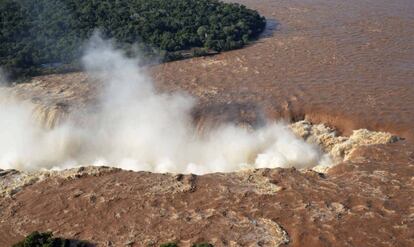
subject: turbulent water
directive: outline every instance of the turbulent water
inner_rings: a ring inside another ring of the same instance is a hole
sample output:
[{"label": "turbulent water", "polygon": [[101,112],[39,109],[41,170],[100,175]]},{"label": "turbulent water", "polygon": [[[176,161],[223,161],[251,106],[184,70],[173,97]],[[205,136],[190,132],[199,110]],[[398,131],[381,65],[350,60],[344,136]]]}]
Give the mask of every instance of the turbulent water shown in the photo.
[{"label": "turbulent water", "polygon": [[[0,106],[0,164],[2,168],[14,168],[26,170],[33,170],[43,168],[67,168],[82,165],[110,165],[126,169],[162,172],[179,172],[200,174],[219,171],[226,172],[255,167],[310,167],[330,161],[317,147],[306,143],[291,132],[286,125],[279,123],[270,123],[255,131],[228,124],[219,126],[202,134],[194,127],[191,111],[195,104],[195,99],[183,93],[166,94],[155,91],[152,81],[138,65],[138,60],[124,57],[121,51],[113,49],[110,43],[94,36],[83,58],[85,70],[93,76],[104,82],[98,104],[91,108],[77,110],[64,121],[50,129],[44,127],[33,116],[34,108],[32,104],[10,100]],[[81,124],[69,119],[87,119]]]},{"label": "turbulent water", "polygon": [[[264,1],[242,0],[242,2],[280,23],[273,35],[248,47],[209,58],[193,59],[165,64],[158,67],[167,87],[181,87],[208,102],[222,104],[233,101],[249,104],[258,103],[269,117],[304,115],[316,122],[327,122],[350,134],[353,129],[364,128],[385,130],[407,137],[413,136],[412,131],[414,96],[413,78],[414,4],[409,0],[389,1],[379,0],[351,1],[309,0],[291,1]],[[159,94],[153,87],[151,80],[142,69],[135,66],[136,60],[126,59],[118,52],[105,45],[98,53],[91,48],[85,58],[85,67],[90,73],[106,81],[98,108],[75,113],[67,119],[74,119],[79,115],[89,120],[81,127],[75,122],[67,121],[50,130],[40,127],[32,116],[32,105],[21,103],[0,106],[0,150],[1,168],[37,169],[41,168],[66,167],[89,164],[106,164],[137,170],[188,172],[203,173],[215,171],[230,171],[248,167],[285,167],[289,166],[310,167],[323,162],[323,155],[317,147],[306,144],[292,135],[283,124],[269,124],[260,130],[252,131],[230,125],[224,125],[201,136],[194,127],[189,113],[195,103],[193,98],[183,94]]]}]

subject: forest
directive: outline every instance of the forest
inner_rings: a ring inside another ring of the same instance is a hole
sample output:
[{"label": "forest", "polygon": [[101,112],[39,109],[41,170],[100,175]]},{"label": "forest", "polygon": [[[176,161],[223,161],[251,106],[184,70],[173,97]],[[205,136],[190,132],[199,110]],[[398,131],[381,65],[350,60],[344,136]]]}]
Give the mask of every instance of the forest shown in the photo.
[{"label": "forest", "polygon": [[266,20],[255,11],[235,3],[225,3],[215,0],[73,0],[0,0],[0,66],[12,76],[28,76],[47,73],[76,70],[79,66],[79,62],[85,41],[97,30],[106,38],[114,39],[119,47],[125,49],[127,53],[132,55],[137,52],[149,59],[157,57],[164,61],[176,60],[189,55],[194,56],[240,48],[259,35],[265,28]]}]

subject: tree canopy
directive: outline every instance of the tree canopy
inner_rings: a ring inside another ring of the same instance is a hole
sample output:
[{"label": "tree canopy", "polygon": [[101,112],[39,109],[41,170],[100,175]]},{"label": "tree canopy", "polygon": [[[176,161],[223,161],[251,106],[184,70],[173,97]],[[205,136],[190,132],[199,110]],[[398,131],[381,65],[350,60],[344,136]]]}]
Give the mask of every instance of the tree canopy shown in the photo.
[{"label": "tree canopy", "polygon": [[98,29],[104,37],[116,40],[118,44],[127,50],[133,51],[136,46],[147,56],[159,56],[166,60],[173,60],[183,56],[183,51],[190,51],[194,55],[201,55],[208,51],[222,51],[240,48],[258,35],[265,28],[265,18],[259,15],[256,11],[249,9],[242,5],[233,3],[225,3],[215,0],[65,0],[1,0],[0,5],[0,66],[13,74],[35,74],[50,68],[63,67],[76,64],[81,54],[84,42]]}]

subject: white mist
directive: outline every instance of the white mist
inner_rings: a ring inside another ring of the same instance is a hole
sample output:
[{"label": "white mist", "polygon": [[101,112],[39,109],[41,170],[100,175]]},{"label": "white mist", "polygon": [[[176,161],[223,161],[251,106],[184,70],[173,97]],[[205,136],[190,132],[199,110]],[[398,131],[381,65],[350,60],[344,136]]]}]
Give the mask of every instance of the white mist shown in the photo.
[{"label": "white mist", "polygon": [[[151,80],[146,74],[143,68],[139,67],[137,59],[125,57],[122,51],[114,49],[111,43],[96,36],[92,38],[82,60],[86,71],[104,82],[98,105],[93,111],[74,112],[72,116],[86,118],[87,122],[81,125],[71,122],[71,116],[64,122],[52,129],[46,129],[39,125],[32,117],[33,106],[27,103],[10,100],[0,103],[0,168],[5,169],[12,168],[26,170],[48,169],[55,168],[62,169],[83,165],[109,165],[131,170],[143,171],[204,174],[214,172],[229,172],[247,168],[286,167],[309,168],[319,164],[324,157],[318,147],[309,144],[294,136],[285,124],[277,123],[270,123],[260,129],[252,131],[228,124],[224,124],[202,135],[196,130],[190,113],[195,104],[195,99],[183,93],[160,93],[156,91]],[[4,92],[0,97],[9,97]]]}]

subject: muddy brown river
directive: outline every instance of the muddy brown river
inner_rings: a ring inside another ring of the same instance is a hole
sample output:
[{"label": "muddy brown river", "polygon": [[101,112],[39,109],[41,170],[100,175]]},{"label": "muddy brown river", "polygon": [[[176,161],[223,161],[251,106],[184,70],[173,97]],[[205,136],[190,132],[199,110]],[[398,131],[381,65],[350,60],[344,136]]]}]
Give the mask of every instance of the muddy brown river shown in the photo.
[{"label": "muddy brown river", "polygon": [[[349,158],[324,174],[293,169],[265,169],[239,173],[217,173],[200,176],[161,174],[112,170],[90,174],[81,168],[74,177],[53,176],[24,188],[12,196],[0,198],[0,246],[9,246],[35,230],[51,230],[58,236],[86,240],[101,246],[155,246],[168,241],[177,241],[182,246],[191,246],[190,243],[210,241],[216,246],[348,246],[414,246],[414,0],[239,0],[239,2],[257,10],[271,21],[274,31],[245,48],[224,53],[214,56],[190,59],[153,66],[151,72],[161,90],[184,90],[197,97],[200,103],[195,113],[196,119],[201,122],[222,116],[231,121],[245,121],[255,124],[258,118],[297,120],[305,118],[316,123],[322,122],[337,128],[346,136],[356,129],[365,128],[390,132],[406,139],[393,144],[364,146],[352,153]],[[24,97],[36,97],[36,103],[47,106],[57,105],[56,116],[61,108],[80,107],[93,100],[94,88],[85,83],[87,77],[81,73],[35,77],[36,83],[19,85],[14,88]],[[6,182],[16,172],[2,172]]]},{"label": "muddy brown river", "polygon": [[156,71],[157,79],[169,87],[183,88],[199,96],[203,102],[214,104],[236,103],[254,106],[271,118],[283,117],[292,118],[307,118],[313,121],[329,123],[348,133],[353,129],[364,128],[389,131],[410,139],[414,136],[414,2],[409,0],[386,1],[382,0],[345,1],[327,0],[272,1],[268,0],[241,0],[239,2],[257,10],[278,25],[272,36],[261,39],[249,47],[212,57],[185,60],[161,65]]}]

